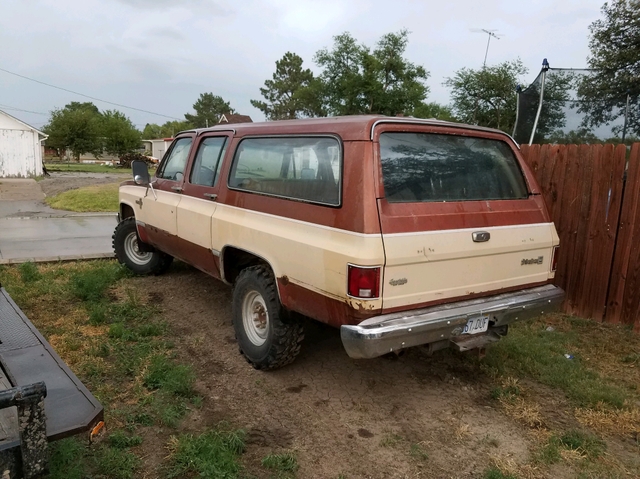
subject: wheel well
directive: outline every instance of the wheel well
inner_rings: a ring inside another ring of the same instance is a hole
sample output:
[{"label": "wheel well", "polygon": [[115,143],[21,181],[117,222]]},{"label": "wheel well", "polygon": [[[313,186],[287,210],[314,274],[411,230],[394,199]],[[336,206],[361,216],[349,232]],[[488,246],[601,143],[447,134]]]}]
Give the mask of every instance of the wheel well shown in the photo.
[{"label": "wheel well", "polygon": [[123,220],[130,217],[134,217],[135,215],[133,208],[127,204],[121,203],[120,206],[120,219]]},{"label": "wheel well", "polygon": [[242,270],[248,267],[258,265],[264,265],[271,268],[267,261],[256,255],[234,247],[227,246],[223,250],[221,257],[221,260],[225,282],[233,283]]}]

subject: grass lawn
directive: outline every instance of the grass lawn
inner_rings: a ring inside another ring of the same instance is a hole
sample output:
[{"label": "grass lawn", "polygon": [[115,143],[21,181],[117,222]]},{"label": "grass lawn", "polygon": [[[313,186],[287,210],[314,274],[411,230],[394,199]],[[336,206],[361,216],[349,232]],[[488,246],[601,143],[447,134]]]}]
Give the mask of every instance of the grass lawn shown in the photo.
[{"label": "grass lawn", "polygon": [[46,169],[50,172],[77,172],[100,173],[129,173],[130,170],[114,166],[95,164],[71,163],[45,163]]},{"label": "grass lawn", "polygon": [[109,183],[111,184],[89,186],[68,191],[62,193],[51,197],[46,197],[45,202],[52,208],[77,212],[118,212],[118,191],[119,183]]},{"label": "grass lawn", "polygon": [[[135,278],[114,260],[34,265],[0,266],[0,282],[68,365],[103,404],[108,432],[104,441],[90,446],[76,437],[52,443],[50,479],[114,478],[125,479],[141,477],[186,478],[203,477],[235,479],[248,478],[302,479],[315,476],[301,471],[312,466],[305,455],[307,447],[316,450],[323,444],[298,442],[292,452],[251,443],[250,418],[229,418],[230,412],[222,408],[214,423],[203,424],[194,421],[206,407],[207,393],[199,393],[198,383],[211,383],[210,378],[198,373],[198,364],[182,354],[179,330],[172,329],[152,278]],[[488,479],[589,478],[593,479],[639,477],[633,465],[640,454],[640,336],[624,328],[558,314],[512,326],[507,336],[488,350],[485,359],[445,351],[440,364],[451,363],[450,370],[462,379],[450,384],[438,381],[444,395],[469,394],[472,387],[480,408],[502,416],[526,439],[526,459],[499,456],[501,442],[515,438],[487,437],[473,443],[475,449],[484,440],[496,451],[472,477]],[[406,456],[428,468],[441,443],[409,441],[400,430],[386,432],[382,440],[390,465]],[[210,391],[210,395],[231,395],[231,403],[241,403],[250,383],[237,390]],[[273,382],[292,374],[297,382],[303,371],[291,369],[270,373]],[[266,389],[262,401],[275,401],[275,407],[284,407],[283,396]],[[321,360],[306,364],[316,376],[323,374]],[[311,412],[292,408],[287,413],[302,421]],[[470,439],[472,433],[460,426],[458,444]],[[150,450],[160,450],[158,463],[149,465]],[[364,450],[367,439],[360,437],[352,451]],[[426,359],[407,353],[411,366]],[[365,477],[361,475],[334,474],[330,479]],[[253,462],[252,476],[245,467],[248,456]],[[361,362],[349,372],[374,364]],[[343,431],[343,423],[325,425]],[[402,357],[388,364],[402,364]],[[464,379],[466,370],[473,380]],[[172,266],[174,274],[182,266]],[[396,397],[401,406],[402,393]]]}]

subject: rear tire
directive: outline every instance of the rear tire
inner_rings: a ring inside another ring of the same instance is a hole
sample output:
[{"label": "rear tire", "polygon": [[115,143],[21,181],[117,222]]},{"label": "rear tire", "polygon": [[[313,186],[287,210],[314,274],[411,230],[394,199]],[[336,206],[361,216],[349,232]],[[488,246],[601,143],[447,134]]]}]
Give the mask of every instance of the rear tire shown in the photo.
[{"label": "rear tire", "polygon": [[134,217],[129,217],[120,222],[116,227],[112,237],[112,243],[115,254],[119,262],[125,265],[134,273],[139,275],[160,274],[166,271],[173,261],[173,257],[159,251],[155,250],[148,252],[139,250],[139,241]]},{"label": "rear tire", "polygon": [[302,325],[289,314],[282,306],[279,300],[273,275],[267,266],[254,266],[242,270],[238,276],[233,289],[233,324],[240,351],[254,368],[262,370],[270,370],[282,367],[292,362],[299,353],[304,335]]}]

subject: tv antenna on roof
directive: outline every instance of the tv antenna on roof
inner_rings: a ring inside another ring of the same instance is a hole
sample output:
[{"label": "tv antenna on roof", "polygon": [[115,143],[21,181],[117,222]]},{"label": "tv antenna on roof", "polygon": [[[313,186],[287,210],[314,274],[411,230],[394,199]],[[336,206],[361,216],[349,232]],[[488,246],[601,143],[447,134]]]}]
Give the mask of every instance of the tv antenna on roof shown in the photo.
[{"label": "tv antenna on roof", "polygon": [[504,35],[498,34],[497,35],[497,30],[479,29],[471,29],[472,32],[486,33],[488,36],[488,40],[485,55],[483,64],[483,68],[487,67],[486,66],[486,62],[489,49],[490,41],[492,37],[496,39],[497,40],[498,40]]}]

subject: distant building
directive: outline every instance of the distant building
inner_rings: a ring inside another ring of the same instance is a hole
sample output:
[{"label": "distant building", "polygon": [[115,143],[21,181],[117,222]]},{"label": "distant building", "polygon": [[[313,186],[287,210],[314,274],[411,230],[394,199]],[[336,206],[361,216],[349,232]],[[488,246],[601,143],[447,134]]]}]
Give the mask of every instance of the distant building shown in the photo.
[{"label": "distant building", "polygon": [[159,139],[142,140],[145,150],[148,154],[160,161],[171,144],[174,138],[162,138]]},{"label": "distant building", "polygon": [[42,155],[42,141],[48,137],[42,132],[5,112],[0,110],[0,178],[22,177],[24,178],[42,175],[43,168]]},{"label": "distant building", "polygon": [[246,115],[234,114],[229,113],[221,115],[219,122],[220,124],[225,123],[225,124],[248,123],[252,123],[252,120],[250,116]]}]

